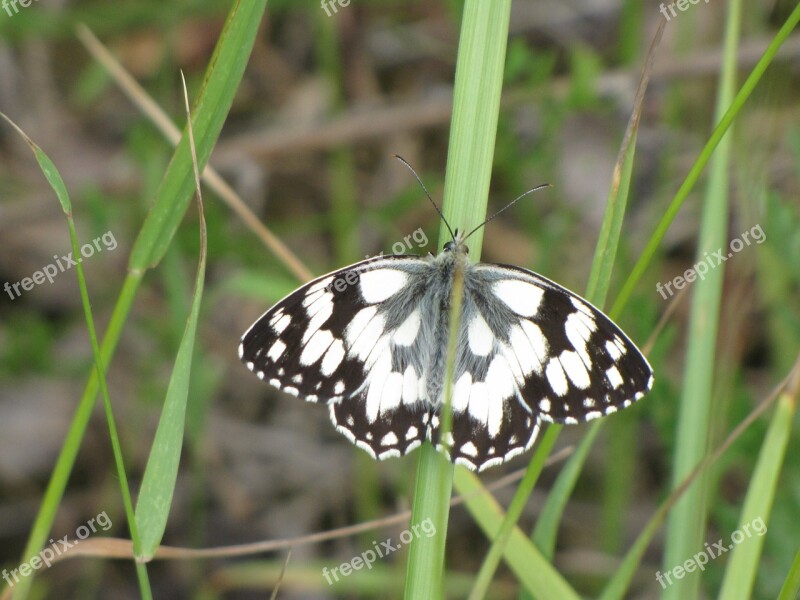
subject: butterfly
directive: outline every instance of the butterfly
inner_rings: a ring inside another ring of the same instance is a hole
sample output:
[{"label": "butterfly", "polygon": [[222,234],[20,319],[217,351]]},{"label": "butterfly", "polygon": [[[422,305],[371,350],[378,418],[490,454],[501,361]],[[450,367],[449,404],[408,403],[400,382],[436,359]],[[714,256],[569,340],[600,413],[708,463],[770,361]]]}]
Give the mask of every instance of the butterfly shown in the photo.
[{"label": "butterfly", "polygon": [[[456,231],[438,256],[393,255],[370,258],[322,276],[293,291],[262,315],[242,337],[238,356],[262,380],[289,394],[327,405],[336,430],[376,459],[403,456],[429,440],[454,462],[478,471],[502,463],[532,447],[543,423],[575,424],[609,415],[643,397],[653,384],[652,370],[646,359],[620,328],[588,301],[534,272],[510,264],[470,263],[465,238]],[[451,385],[452,428],[443,440],[441,434],[451,299],[455,271],[463,274],[463,295]]]}]

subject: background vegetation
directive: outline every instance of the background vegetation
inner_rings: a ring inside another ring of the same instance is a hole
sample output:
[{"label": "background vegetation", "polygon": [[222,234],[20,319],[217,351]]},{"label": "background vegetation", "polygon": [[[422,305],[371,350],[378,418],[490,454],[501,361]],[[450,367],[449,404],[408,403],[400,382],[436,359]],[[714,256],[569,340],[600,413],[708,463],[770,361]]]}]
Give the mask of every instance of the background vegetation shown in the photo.
[{"label": "background vegetation", "polygon": [[[778,392],[797,361],[800,336],[800,143],[797,71],[800,38],[784,25],[797,17],[797,3],[766,0],[692,5],[666,22],[619,195],[611,181],[647,52],[662,16],[656,3],[513,1],[506,53],[496,139],[468,152],[476,120],[449,123],[462,14],[481,3],[354,0],[347,6],[275,0],[248,3],[229,18],[230,5],[202,0],[182,2],[50,3],[40,0],[10,16],[0,9],[0,106],[47,154],[63,177],[81,244],[111,231],[119,245],[83,261],[89,295],[107,372],[108,403],[98,402],[92,349],[75,269],[0,305],[0,566],[9,570],[105,510],[114,526],[83,544],[106,558],[71,558],[14,587],[17,596],[250,598],[277,588],[284,598],[395,598],[407,589],[407,547],[330,587],[321,574],[408,527],[408,517],[350,534],[244,557],[189,557],[135,568],[131,560],[114,560],[102,537],[132,538],[127,522],[137,523],[137,553],[157,543],[203,549],[291,538],[389,516],[412,507],[419,454],[377,464],[333,431],[326,410],[282,395],[254,379],[237,360],[238,337],[257,316],[305,278],[383,251],[421,227],[430,242],[415,253],[435,252],[440,221],[394,153],[411,162],[435,198],[457,203],[447,209],[473,223],[485,197],[464,198],[471,186],[444,179],[473,164],[490,172],[489,211],[542,182],[554,184],[493,221],[484,232],[482,260],[523,265],[582,293],[606,307],[648,355],[656,373],[655,391],[634,407],[592,426],[569,427],[543,435],[537,450],[479,477],[487,488],[532,463],[525,478],[534,491],[509,482],[450,511],[442,588],[452,598],[475,597],[794,598],[800,585],[800,472],[795,382]],[[0,130],[0,282],[16,283],[71,250],[63,209],[22,137],[5,123]],[[85,23],[179,128],[185,121],[179,69],[187,78],[200,164],[204,164],[219,133],[211,163],[245,202],[237,209],[209,186],[204,193],[208,248],[205,282],[197,277],[201,244],[187,139],[177,152],[112,76],[80,23]],[[655,578],[756,518],[762,518],[768,530],[664,591]],[[655,289],[758,224],[766,235],[679,295],[665,299]],[[732,128],[722,144],[711,134],[769,44],[782,48],[732,117]],[[521,512],[505,544],[491,544],[509,504]],[[699,463],[699,476],[675,511],[671,493]],[[454,492],[469,493],[477,483],[457,468]],[[193,351],[187,321],[203,291]],[[461,157],[447,159],[454,128],[461,133]],[[459,55],[459,68],[479,74],[479,60]],[[598,239],[618,248],[612,272]],[[265,233],[244,214],[247,208],[271,230]],[[132,497],[126,508],[120,482],[128,479]],[[538,472],[550,448],[559,459]],[[631,272],[642,274],[637,286],[624,286]],[[653,260],[633,267],[653,247]]]}]

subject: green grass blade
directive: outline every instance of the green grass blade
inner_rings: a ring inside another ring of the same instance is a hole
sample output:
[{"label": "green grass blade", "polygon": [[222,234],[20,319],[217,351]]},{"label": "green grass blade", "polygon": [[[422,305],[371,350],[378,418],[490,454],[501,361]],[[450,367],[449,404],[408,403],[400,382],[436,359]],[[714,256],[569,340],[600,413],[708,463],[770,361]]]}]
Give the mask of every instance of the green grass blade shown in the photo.
[{"label": "green grass blade", "polygon": [[[199,171],[195,149],[195,141],[190,119],[187,130],[192,160],[194,180],[198,198],[200,237],[200,256],[196,274],[192,303],[180,343],[155,437],[146,466],[136,508],[135,520],[142,537],[136,560],[148,561],[152,558],[164,535],[177,479],[183,441],[191,374],[192,359],[205,278],[207,247],[207,235],[202,200]],[[186,100],[186,109],[189,114],[188,98],[184,82],[184,92]]]},{"label": "green grass blade", "polygon": [[[729,433],[724,442],[697,464],[691,473],[672,492],[657,509],[631,547],[603,591],[598,600],[621,600],[629,594],[628,589],[636,574],[637,569],[647,548],[665,520],[671,509],[687,490],[698,474],[712,467],[773,402],[783,389],[790,388],[795,391],[789,393],[790,397],[796,398],[796,386],[785,382],[797,381],[799,367],[795,366],[786,379],[771,396],[765,399],[742,421]],[[664,581],[662,587],[668,585],[666,577],[658,570],[654,575],[657,580],[660,575]]]},{"label": "green grass blade", "polygon": [[[677,486],[705,456],[710,444],[710,423],[717,337],[725,265],[719,265],[693,284],[684,377],[676,436],[676,450],[672,473],[673,486]],[[665,572],[682,563],[701,549],[705,538],[709,481],[709,474],[704,470],[674,507],[669,517],[663,564]],[[732,135],[720,139],[716,154],[712,160],[701,220],[700,237],[696,254],[698,262],[715,251],[727,247],[728,207],[728,175],[730,168]],[[721,119],[735,94],[736,78],[736,61],[741,22],[741,0],[733,0],[728,5],[723,64],[716,106],[716,118]],[[664,597],[669,600],[698,596],[702,571],[693,571],[665,590]]]},{"label": "green grass blade", "polygon": [[[97,372],[93,369],[68,430],[22,556],[23,562],[38,552],[46,542],[92,413],[99,386]],[[231,103],[230,99],[234,96],[243,72],[243,64],[229,58],[232,46],[240,53],[249,54],[265,8],[265,0],[257,2],[236,4],[231,11],[231,16],[237,23],[233,30],[249,29],[238,35],[230,35],[219,42],[230,48],[217,52],[218,62],[212,62],[207,75],[204,90],[214,90],[223,96],[216,103],[209,101],[199,101],[194,113],[197,120],[207,111],[214,113],[215,119],[223,117]],[[143,276],[143,270],[135,269],[128,273],[112,313],[111,319],[101,345],[101,357],[103,365],[109,365],[112,358]],[[191,187],[185,188],[172,183],[163,183],[162,188],[179,189],[186,195],[186,199],[174,198],[175,202],[186,206],[193,191]],[[14,598],[27,598],[31,578],[22,581],[14,587]],[[141,257],[154,257],[158,254],[141,246]],[[173,167],[164,177],[175,178],[183,175]],[[235,66],[241,67],[237,78],[230,78]],[[184,150],[184,154],[191,170],[189,154]],[[162,192],[158,198],[168,198]],[[220,61],[225,56],[228,62]],[[161,244],[167,243],[162,239]]]},{"label": "green grass blade", "polygon": [[[579,596],[553,566],[533,545],[519,528],[515,527],[511,530],[504,552],[505,562],[523,586],[534,593],[537,598],[552,600],[578,600]],[[460,467],[455,471],[454,482],[456,487],[466,499],[465,504],[476,522],[490,539],[494,539],[500,531],[504,518],[503,510],[491,494],[488,494],[475,474]]]},{"label": "green grass blade", "polygon": [[[498,0],[490,3],[477,0],[467,0],[464,7],[456,70],[453,108],[443,204],[442,210],[449,223],[466,231],[479,224],[485,216],[495,143],[510,13],[510,0]],[[444,552],[453,472],[452,464],[446,460],[428,444],[424,444],[420,454],[411,523],[417,523],[433,517],[437,535],[416,538],[410,546],[406,577],[405,598],[441,598],[443,593]],[[480,229],[470,240],[471,257],[476,261],[480,255],[482,233]],[[440,240],[449,241],[449,234],[443,222],[440,232]]]},{"label": "green grass blade", "polygon": [[[192,110],[193,117],[192,128],[195,136],[198,165],[201,173],[205,167],[230,109],[250,54],[266,4],[266,0],[259,0],[244,2],[240,0],[232,7],[213,54],[197,101]],[[134,271],[144,270],[155,265],[161,260],[182,220],[194,191],[193,166],[185,128],[184,133],[172,157],[153,206],[137,238],[131,253],[129,268]]]},{"label": "green grass blade", "polygon": [[597,436],[602,427],[603,421],[597,421],[591,424],[574,454],[569,459],[559,475],[538,518],[532,537],[535,544],[545,557],[552,559],[555,549],[557,533],[563,512],[570,497],[587,458]]},{"label": "green grass blade", "polygon": [[527,467],[525,475],[518,486],[500,526],[479,571],[473,588],[469,596],[469,600],[480,600],[487,595],[494,574],[504,554],[512,532],[524,509],[547,459],[553,447],[558,436],[559,430],[553,428],[547,430],[539,443],[539,449]]},{"label": "green grass blade", "polygon": [[[778,480],[785,458],[796,409],[798,380],[797,376],[793,388],[781,394],[758,458],[754,473],[749,482],[737,530],[749,534],[742,542],[735,545],[728,559],[721,589],[718,597],[722,600],[743,600],[752,597],[752,591],[759,566],[759,561],[764,545],[764,535],[776,494]],[[750,535],[753,531],[753,524],[759,524],[764,528],[756,527],[755,535]],[[800,374],[796,369],[796,375]]]},{"label": "green grass blade", "polygon": [[612,185],[600,233],[596,247],[592,266],[586,292],[586,298],[595,305],[599,307],[604,305],[610,284],[626,209],[635,155],[637,131],[633,131],[627,151],[621,169],[618,186]]},{"label": "green grass blade", "polygon": [[[105,369],[95,327],[82,260],[78,260],[75,265],[82,305],[93,352],[95,371],[102,393],[116,467],[131,534],[134,544],[139,542],[134,522],[131,497],[120,444],[105,378]],[[1,111],[0,116],[15,128],[25,140],[33,152],[42,172],[54,191],[67,218],[73,256],[81,256],[80,246],[72,214],[72,207],[67,188],[57,168],[50,158],[12,121]],[[136,564],[136,568],[142,597],[148,599],[152,597],[149,581],[145,565]],[[21,594],[26,594],[26,586],[22,586]],[[33,578],[23,580],[30,582]]]},{"label": "green grass blade", "polygon": [[136,521],[141,539],[140,555],[136,558],[146,560],[151,559],[164,534],[177,476],[182,446],[192,360],[205,274],[205,251],[203,246],[197,271],[191,308],[180,343],[155,437],[146,466],[136,507]]},{"label": "green grass blade", "polygon": [[744,83],[709,138],[686,178],[668,207],[628,278],[625,282],[611,310],[610,315],[619,314],[623,306],[627,304],[636,285],[646,271],[667,231],[719,143],[756,87],[780,48],[800,21],[800,4],[798,4],[772,40]]},{"label": "green grass blade", "polygon": [[[657,48],[663,31],[661,26],[653,39],[638,88],[632,114],[619,153],[613,176],[587,287],[586,298],[598,307],[603,306],[609,288],[626,209],[635,155],[637,134],[643,102]],[[562,470],[545,503],[531,537],[534,544],[547,558],[553,557],[558,529],[564,511],[593,444],[605,422],[601,420],[592,424],[577,450]],[[550,425],[550,429],[562,429],[557,425]],[[520,596],[530,598],[528,590]]]},{"label": "green grass blade", "polygon": [[[630,138],[631,142],[625,154],[620,177],[612,183],[587,288],[587,299],[597,306],[602,306],[609,286],[626,207],[635,153],[636,133],[634,129]],[[535,546],[547,557],[551,559],[554,553],[558,529],[564,511],[591,449],[597,436],[604,425],[605,421],[601,420],[592,423],[577,450],[570,458],[560,473],[542,509],[531,537]],[[553,424],[547,428],[560,432],[561,426]]]},{"label": "green grass blade", "polygon": [[800,550],[798,550],[793,561],[786,579],[781,589],[778,600],[796,600],[800,595]]}]

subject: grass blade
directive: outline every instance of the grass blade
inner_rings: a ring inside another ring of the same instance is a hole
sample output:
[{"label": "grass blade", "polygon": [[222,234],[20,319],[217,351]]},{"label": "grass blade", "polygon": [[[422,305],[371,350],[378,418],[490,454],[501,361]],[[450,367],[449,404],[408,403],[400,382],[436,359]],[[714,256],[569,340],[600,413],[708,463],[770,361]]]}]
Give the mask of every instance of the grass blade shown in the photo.
[{"label": "grass blade", "polygon": [[[481,223],[486,212],[499,109],[510,13],[510,0],[498,0],[490,3],[477,0],[467,0],[464,7],[455,78],[454,98],[443,206],[443,214],[453,226],[467,231]],[[410,547],[406,577],[405,598],[441,598],[443,593],[444,552],[453,472],[453,466],[428,443],[421,448],[412,515],[412,524],[432,517],[436,530],[436,536],[415,538]],[[470,240],[471,258],[476,261],[480,255],[482,234],[480,230]],[[440,229],[440,239],[450,240],[444,222]]]},{"label": "grass blade", "polygon": [[715,128],[666,211],[629,276],[625,282],[610,312],[612,316],[619,313],[629,300],[633,290],[651,262],[668,229],[711,157],[715,149],[754,90],[780,48],[800,21],[800,3],[792,12],[766,49]]},{"label": "grass blade", "polygon": [[[203,93],[208,94],[214,93],[214,97],[199,100],[195,112],[195,119],[210,120],[204,112],[212,112],[214,122],[224,120],[244,71],[244,63],[229,58],[233,52],[249,54],[265,8],[266,0],[253,2],[236,3],[231,10],[228,20],[236,23],[225,28],[232,33],[218,42],[228,48],[216,53],[217,61],[210,64]],[[68,430],[22,556],[23,562],[40,550],[46,542],[93,410],[95,398],[99,388],[97,372],[93,369]],[[120,336],[134,301],[144,270],[136,268],[128,272],[100,348],[102,365],[110,364]],[[156,203],[173,202],[182,203],[185,209],[194,189],[166,181],[161,187]],[[14,589],[15,599],[27,598],[31,579],[24,579]],[[174,165],[185,161],[173,158],[164,179],[180,179],[183,175]],[[157,255],[141,246],[140,259],[134,265],[145,264]],[[183,154],[190,168],[191,163],[185,143],[175,152]],[[180,190],[186,198],[170,197],[165,193],[170,190]],[[216,138],[207,137],[201,144],[213,145]],[[169,243],[164,231],[165,238],[158,241],[162,246]]]},{"label": "grass blade", "polygon": [[778,600],[795,600],[800,594],[800,550],[798,550],[791,566],[790,571],[781,589]]},{"label": "grass blade", "polygon": [[[92,348],[96,374],[102,393],[112,447],[124,504],[133,542],[136,546],[139,540],[134,522],[132,502],[120,444],[105,377],[105,369],[95,327],[82,261],[78,260],[75,265],[82,305]],[[67,218],[72,249],[75,256],[80,256],[79,243],[72,213],[72,206],[66,186],[60,174],[51,159],[14,123],[1,111],[0,116],[10,123],[23,137],[31,149],[42,171],[55,193]],[[136,569],[142,597],[147,600],[152,597],[147,571],[145,565],[137,564]],[[21,593],[25,593],[26,586],[23,584]],[[33,578],[27,578],[22,581],[30,582]]]},{"label": "grass blade", "polygon": [[[705,456],[710,445],[713,381],[724,269],[724,265],[720,265],[694,284],[687,336],[687,347],[683,385],[679,410],[672,478],[673,486],[677,486]],[[707,510],[708,474],[704,470],[669,515],[663,563],[665,572],[682,563],[701,549],[705,538]],[[728,191],[732,135],[721,138],[711,165],[701,220],[701,227],[696,256],[699,262],[705,256],[727,246],[728,208]],[[741,26],[741,1],[734,0],[728,4],[723,69],[721,74],[716,109],[716,119],[721,118],[732,101],[736,84],[736,56]],[[664,598],[671,600],[697,596],[702,572],[694,571],[665,590]]]},{"label": "grass blade", "polygon": [[[137,503],[135,517],[141,538],[137,560],[146,562],[152,558],[162,539],[164,534],[177,478],[184,434],[184,429],[194,347],[205,277],[207,244],[206,225],[203,210],[199,171],[194,142],[193,130],[190,117],[187,128],[198,201],[200,236],[200,254],[191,306],[177,354],[152,448],[146,466]],[[184,80],[187,116],[190,115]]]},{"label": "grass blade", "polygon": [[[201,173],[205,167],[227,116],[249,57],[249,50],[253,45],[267,0],[257,0],[253,2],[238,2],[232,7],[210,61],[210,66],[204,80],[202,88],[192,112],[194,116],[192,126],[197,145],[197,163]],[[144,270],[158,264],[166,251],[186,211],[194,190],[193,166],[188,137],[185,131],[175,151],[154,203],[132,249],[129,266],[132,271]]]},{"label": "grass blade", "polygon": [[488,592],[495,572],[505,552],[509,538],[526,505],[528,499],[534,488],[540,474],[558,436],[559,430],[555,429],[548,429],[539,443],[540,451],[536,453],[529,464],[523,479],[519,484],[505,515],[479,571],[473,588],[469,596],[469,600],[479,600],[485,597]]},{"label": "grass blade", "polygon": [[759,519],[764,528],[764,532],[758,531],[759,535],[735,545],[727,564],[723,581],[718,598],[726,600],[743,600],[752,597],[752,591],[759,565],[759,561],[764,543],[764,535],[775,497],[778,480],[785,458],[796,409],[798,389],[800,385],[800,368],[795,368],[794,379],[780,397],[759,455],[755,470],[750,480],[739,521],[738,531],[750,533],[748,527]]},{"label": "grass blade", "polygon": [[[505,561],[523,586],[534,593],[535,597],[550,600],[578,600],[579,596],[546,558],[534,546],[519,528],[513,527],[509,535],[504,554]],[[455,472],[454,481],[456,487],[465,498],[468,510],[488,538],[493,539],[499,534],[504,518],[503,510],[491,494],[486,493],[477,476],[463,468],[459,467]]]}]

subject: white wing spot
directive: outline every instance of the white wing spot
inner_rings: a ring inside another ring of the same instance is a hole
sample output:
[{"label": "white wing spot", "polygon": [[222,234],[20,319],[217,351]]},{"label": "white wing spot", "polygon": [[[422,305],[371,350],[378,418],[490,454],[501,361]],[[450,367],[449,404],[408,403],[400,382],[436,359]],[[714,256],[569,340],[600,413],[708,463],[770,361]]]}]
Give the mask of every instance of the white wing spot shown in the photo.
[{"label": "white wing spot", "polygon": [[512,327],[509,336],[510,345],[522,371],[519,383],[523,384],[526,377],[532,372],[541,373],[543,361],[546,357],[546,346],[541,331],[537,325],[527,321],[522,321],[520,325]]},{"label": "white wing spot", "polygon": [[469,405],[471,412],[470,399],[470,392],[472,385],[472,377],[470,372],[465,372],[457,381],[453,389],[451,401],[453,412],[461,412],[466,411]]},{"label": "white wing spot", "polygon": [[570,313],[565,322],[565,332],[568,339],[580,357],[586,365],[591,365],[592,362],[587,350],[587,344],[591,335],[591,331],[587,326],[585,321],[586,315],[580,312]]},{"label": "white wing spot", "polygon": [[468,456],[476,457],[478,455],[478,451],[476,446],[472,441],[468,441],[461,446],[460,451],[464,454]]},{"label": "white wing spot", "polygon": [[542,412],[549,413],[551,409],[551,403],[549,399],[545,398],[539,401],[539,408]]},{"label": "white wing spot", "polygon": [[295,383],[301,384],[303,380],[303,377],[301,373],[298,373],[292,377],[292,381]]},{"label": "white wing spot", "polygon": [[395,433],[391,431],[384,435],[380,442],[381,446],[392,446],[396,445],[399,441]]},{"label": "white wing spot", "polygon": [[[382,315],[375,314],[356,335],[351,337],[350,332],[350,328],[353,324],[348,325],[346,335],[350,344],[350,350],[357,358],[363,362],[367,362],[367,359],[384,332],[385,320]],[[357,316],[368,310],[364,308]]]},{"label": "white wing spot", "polygon": [[381,411],[381,406],[383,398],[384,386],[391,372],[391,354],[383,354],[376,362],[373,368],[368,375],[366,402],[365,410],[367,419],[369,423],[373,423],[377,418]]},{"label": "white wing spot", "polygon": [[411,364],[406,369],[403,375],[402,390],[402,400],[404,404],[409,405],[416,403],[418,396],[418,382],[415,369]]},{"label": "white wing spot", "polygon": [[403,375],[398,372],[392,372],[386,379],[384,384],[380,404],[380,413],[384,415],[394,410],[400,405],[401,401]]},{"label": "white wing spot", "polygon": [[608,353],[610,357],[613,361],[617,361],[621,356],[621,352],[617,346],[613,341],[609,340],[605,342],[605,348]]},{"label": "white wing spot", "polygon": [[347,326],[344,333],[348,346],[352,347],[358,338],[377,312],[377,308],[374,305],[363,309],[356,313]]},{"label": "white wing spot", "polygon": [[419,310],[417,309],[412,312],[400,326],[393,332],[392,337],[393,342],[397,345],[404,346],[411,346],[416,338],[420,327],[421,319]]},{"label": "white wing spot", "polygon": [[407,441],[415,439],[418,435],[418,431],[417,427],[412,425],[413,426],[410,426],[406,432],[405,437]]},{"label": "white wing spot", "polygon": [[298,389],[295,387],[291,386],[287,386],[283,388],[284,392],[293,396],[298,396]]},{"label": "white wing spot", "polygon": [[545,371],[546,376],[551,387],[558,396],[564,396],[568,390],[568,383],[562,366],[557,357],[553,357],[549,362]]},{"label": "white wing spot", "polygon": [[399,291],[406,283],[408,276],[405,272],[395,269],[382,268],[363,273],[360,277],[360,291],[366,303],[372,304],[384,301]]},{"label": "white wing spot", "polygon": [[580,389],[587,389],[591,383],[589,375],[582,359],[576,352],[565,351],[560,354],[560,361],[567,375],[574,385]]},{"label": "white wing spot", "polygon": [[499,281],[493,284],[493,291],[512,311],[521,316],[530,318],[536,315],[543,298],[544,293],[544,289],[522,280],[514,279],[508,279]]},{"label": "white wing spot", "polygon": [[277,334],[281,334],[288,326],[291,322],[291,315],[286,314],[281,317],[272,325],[273,329]]},{"label": "white wing spot", "polygon": [[344,344],[340,339],[335,339],[325,354],[320,369],[323,376],[328,377],[339,367],[345,355]]},{"label": "white wing spot", "polygon": [[611,384],[614,389],[618,388],[624,383],[623,379],[618,370],[615,366],[611,366],[606,372],[606,376],[608,380]]},{"label": "white wing spot", "polygon": [[305,344],[310,337],[326,322],[333,312],[332,294],[323,294],[324,301],[318,302],[313,308],[309,307],[308,314],[310,319],[306,329],[303,334],[302,341]]},{"label": "white wing spot", "polygon": [[476,356],[487,356],[492,350],[494,343],[494,336],[484,318],[477,312],[468,325],[468,340],[470,349]]},{"label": "white wing spot", "polygon": [[583,404],[585,408],[593,408],[596,404],[595,400],[592,398],[588,398],[588,397],[584,399]]},{"label": "white wing spot", "polygon": [[315,363],[329,347],[334,340],[333,336],[329,330],[319,330],[309,339],[302,351],[299,361],[301,365],[308,366]]},{"label": "white wing spot", "polygon": [[[485,422],[490,436],[494,438],[499,432],[502,424],[505,400],[513,395],[514,391],[512,373],[505,358],[498,355],[494,358],[487,371],[485,383],[489,393],[488,408]],[[472,397],[469,404],[472,411]]]}]

